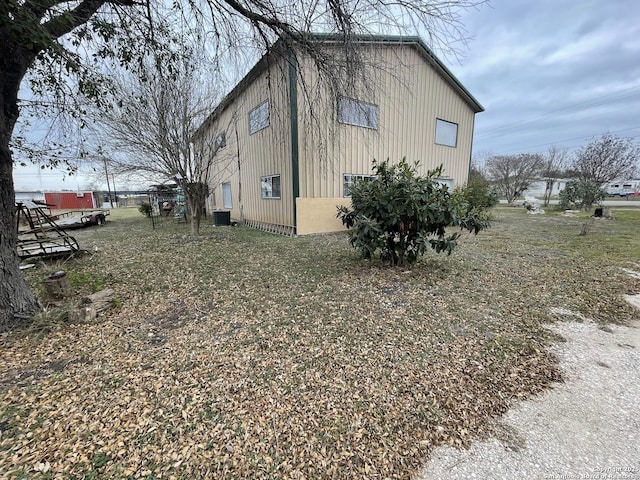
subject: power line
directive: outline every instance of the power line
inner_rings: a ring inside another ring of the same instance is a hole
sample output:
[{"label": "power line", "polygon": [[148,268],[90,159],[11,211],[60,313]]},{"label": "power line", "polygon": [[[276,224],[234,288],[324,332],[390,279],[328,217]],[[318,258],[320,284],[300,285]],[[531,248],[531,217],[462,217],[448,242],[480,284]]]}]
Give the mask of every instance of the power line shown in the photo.
[{"label": "power line", "polygon": [[21,176],[39,177],[44,176],[63,176],[70,177],[77,176],[79,173],[74,173],[72,174],[68,172],[61,171],[55,172],[44,172],[40,173],[32,172],[27,172],[23,173],[14,171],[13,175],[14,177]]},{"label": "power line", "polygon": [[[531,118],[500,127],[495,128],[479,134],[480,135],[489,135],[495,132],[513,128],[515,126],[534,122],[549,116],[554,113],[564,112],[579,109],[575,108],[584,105],[595,106],[599,106],[626,98],[640,95],[640,91],[635,93],[611,94],[600,97],[596,97],[596,99],[569,105],[565,107],[547,112]],[[616,98],[608,98],[612,96]],[[606,102],[602,100],[607,99]]]},{"label": "power line", "polygon": [[[618,133],[631,130],[639,129],[640,126],[632,127],[613,131],[609,131],[594,135],[589,135],[556,141],[547,143],[532,145],[522,147],[512,148],[498,153],[508,153],[516,151],[522,151],[530,148],[534,148],[544,146],[550,146],[560,144],[577,140],[582,140],[591,138],[603,135],[609,133]],[[633,135],[625,138],[636,138],[640,137],[640,133],[636,135]],[[571,147],[565,147],[566,150]]]},{"label": "power line", "polygon": [[573,110],[580,110],[577,108],[586,105],[592,107],[604,105],[628,98],[638,96],[640,95],[640,91],[629,93],[631,91],[637,90],[638,87],[634,87],[626,92],[619,92],[602,96],[586,101],[573,104],[538,115],[537,116],[492,129],[479,133],[477,137],[490,136],[494,136],[506,130],[513,129],[513,127],[534,123],[539,120],[551,116],[552,114],[564,112],[569,112]]}]

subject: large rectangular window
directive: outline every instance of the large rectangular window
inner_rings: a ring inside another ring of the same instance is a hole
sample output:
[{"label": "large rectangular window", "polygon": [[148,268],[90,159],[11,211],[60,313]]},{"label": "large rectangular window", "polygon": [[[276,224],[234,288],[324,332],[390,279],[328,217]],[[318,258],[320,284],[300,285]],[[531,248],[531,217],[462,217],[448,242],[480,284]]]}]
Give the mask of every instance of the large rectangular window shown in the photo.
[{"label": "large rectangular window", "polygon": [[343,197],[351,197],[351,187],[355,182],[360,181],[372,182],[376,177],[375,175],[353,174],[344,174],[343,177]]},{"label": "large rectangular window", "polygon": [[270,101],[266,100],[251,111],[249,113],[249,133],[253,134],[269,126],[270,116],[269,106],[269,102]]},{"label": "large rectangular window", "polygon": [[281,181],[280,175],[271,175],[267,176],[261,177],[261,195],[263,199],[281,199]]},{"label": "large rectangular window", "polygon": [[458,124],[440,119],[436,119],[435,143],[438,144],[453,147],[457,147],[457,142]]},{"label": "large rectangular window", "polygon": [[378,129],[378,105],[366,103],[345,97],[338,97],[338,121],[341,123],[374,129]]}]

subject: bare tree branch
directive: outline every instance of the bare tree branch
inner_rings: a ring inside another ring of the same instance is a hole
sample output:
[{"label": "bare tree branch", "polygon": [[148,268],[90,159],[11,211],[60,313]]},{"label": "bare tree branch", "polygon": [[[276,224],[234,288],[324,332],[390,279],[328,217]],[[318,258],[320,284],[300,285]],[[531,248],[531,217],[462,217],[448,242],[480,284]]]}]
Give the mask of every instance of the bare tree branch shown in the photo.
[{"label": "bare tree branch", "polygon": [[74,29],[84,24],[105,4],[105,0],[85,0],[76,7],[71,10],[55,16],[50,20],[42,24],[42,28],[53,38],[57,38],[70,32]]},{"label": "bare tree branch", "polygon": [[553,188],[556,181],[562,175],[567,163],[568,157],[568,153],[566,149],[562,149],[556,146],[549,147],[549,149],[544,161],[543,169],[541,173],[545,181],[544,205],[548,206],[553,192]]},{"label": "bare tree branch", "polygon": [[488,159],[486,163],[486,171],[489,178],[493,183],[500,194],[506,198],[508,203],[512,203],[533,181],[539,177],[544,163],[544,158],[538,154],[520,154],[518,155],[512,155],[494,156]]},{"label": "bare tree branch", "polygon": [[215,153],[202,158],[196,158],[192,143],[193,132],[213,109],[219,96],[209,87],[203,88],[205,75],[193,61],[198,57],[197,53],[185,56],[176,73],[168,74],[157,68],[151,59],[148,63],[144,82],[132,75],[122,75],[115,81],[117,90],[112,108],[97,111],[96,120],[100,124],[107,149],[119,153],[110,155],[109,162],[116,173],[148,173],[152,182],[154,177],[163,179],[176,178],[183,189],[192,217],[192,232],[198,235],[201,212],[207,195],[206,186],[211,163],[219,160]]},{"label": "bare tree branch", "polygon": [[621,138],[611,134],[606,134],[599,138],[592,139],[590,143],[580,149],[576,154],[572,163],[572,168],[577,172],[579,180],[593,182],[601,187],[614,180],[620,180],[631,179],[637,172],[640,159],[640,147],[629,139]]}]

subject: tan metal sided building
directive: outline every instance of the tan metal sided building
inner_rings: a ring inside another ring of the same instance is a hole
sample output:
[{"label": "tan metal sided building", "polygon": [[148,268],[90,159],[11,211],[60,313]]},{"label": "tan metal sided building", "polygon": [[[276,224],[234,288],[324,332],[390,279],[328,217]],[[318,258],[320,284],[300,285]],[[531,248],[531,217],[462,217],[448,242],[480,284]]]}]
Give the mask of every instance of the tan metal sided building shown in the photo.
[{"label": "tan metal sided building", "polygon": [[[307,54],[265,55],[220,104],[193,136],[196,149],[205,159],[215,155],[209,178],[212,193],[206,206],[209,212],[221,209],[231,211],[231,217],[253,227],[279,233],[300,235],[340,230],[344,228],[336,215],[336,206],[349,203],[349,186],[354,180],[371,178],[373,159],[398,161],[405,157],[411,162],[418,161],[421,174],[440,165],[444,165],[443,183],[452,187],[465,184],[468,178],[475,115],[484,109],[418,37],[367,36],[358,38],[355,45],[367,69],[362,76],[349,82],[351,88],[330,87]],[[318,39],[326,49],[337,48],[329,35]]]}]

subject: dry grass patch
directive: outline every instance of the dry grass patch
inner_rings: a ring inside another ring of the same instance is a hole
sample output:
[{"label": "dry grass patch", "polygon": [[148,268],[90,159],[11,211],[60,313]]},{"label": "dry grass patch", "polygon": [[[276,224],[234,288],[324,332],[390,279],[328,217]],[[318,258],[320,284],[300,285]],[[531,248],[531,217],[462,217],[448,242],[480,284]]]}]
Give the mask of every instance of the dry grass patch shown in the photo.
[{"label": "dry grass patch", "polygon": [[604,322],[631,320],[636,313],[618,296],[640,285],[617,271],[616,254],[609,252],[606,265],[591,251],[593,236],[627,231],[627,220],[615,220],[579,239],[580,220],[551,216],[527,216],[522,210],[502,209],[491,230],[476,237],[466,236],[452,257],[427,256],[411,270],[391,269],[358,259],[343,234],[290,239],[241,228],[205,227],[201,238],[190,238],[185,225],[166,222],[154,231],[143,217],[111,219],[106,226],[77,233],[82,246],[93,253],[64,263],[42,263],[25,273],[35,287],[51,271],[64,267],[79,295],[103,287],[115,288],[120,305],[92,325],[61,324],[41,336],[28,329],[1,336],[0,399],[0,475],[10,478],[410,478],[434,447],[445,443],[462,446],[491,431],[492,418],[505,412],[514,400],[538,393],[560,378],[555,359],[544,349],[551,338],[543,323],[553,320],[551,306],[573,309]]}]

